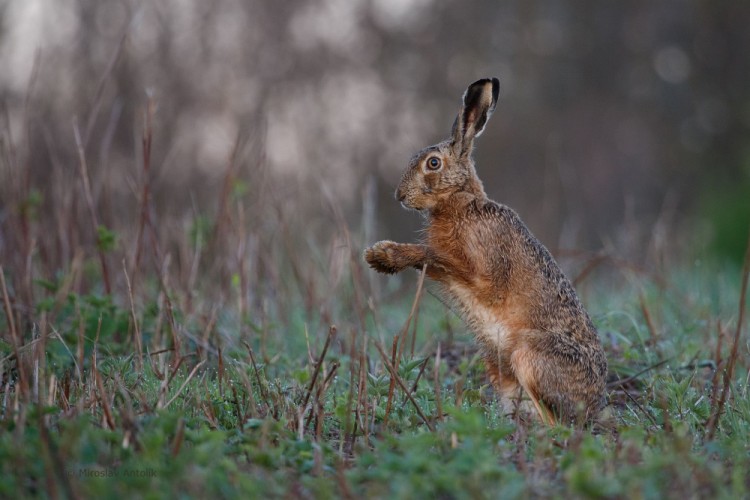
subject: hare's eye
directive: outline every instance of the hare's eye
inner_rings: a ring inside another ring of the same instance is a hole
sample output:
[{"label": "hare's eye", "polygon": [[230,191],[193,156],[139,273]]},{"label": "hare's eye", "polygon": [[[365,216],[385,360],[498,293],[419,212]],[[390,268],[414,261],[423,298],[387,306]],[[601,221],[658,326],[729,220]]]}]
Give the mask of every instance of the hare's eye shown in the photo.
[{"label": "hare's eye", "polygon": [[438,170],[441,166],[441,160],[436,157],[432,157],[428,159],[427,164],[428,169],[433,170]]}]

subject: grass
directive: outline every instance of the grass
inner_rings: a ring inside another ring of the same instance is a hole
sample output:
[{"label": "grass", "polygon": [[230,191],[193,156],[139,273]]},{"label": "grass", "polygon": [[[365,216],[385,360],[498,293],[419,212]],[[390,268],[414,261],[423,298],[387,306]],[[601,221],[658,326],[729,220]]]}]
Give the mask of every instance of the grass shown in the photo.
[{"label": "grass", "polygon": [[[503,415],[460,324],[429,293],[421,303],[415,352],[380,356],[381,343],[400,330],[412,304],[396,291],[366,315],[366,330],[310,332],[309,322],[276,318],[260,328],[231,308],[186,313],[174,291],[163,295],[156,284],[143,286],[136,305],[130,306],[127,295],[60,293],[59,283],[36,282],[37,302],[27,321],[21,311],[1,319],[8,325],[14,316],[18,344],[4,336],[2,414],[0,440],[0,496],[51,497],[178,496],[420,497],[430,495],[453,498],[548,496],[673,498],[682,497],[740,498],[748,496],[750,417],[747,377],[747,343],[742,344],[727,400],[712,433],[710,427],[731,346],[731,331],[739,302],[737,272],[691,269],[671,274],[665,287],[639,280],[619,290],[597,291],[590,306],[610,358],[610,427],[599,429],[550,428]],[[13,311],[13,287],[3,299]],[[165,304],[173,293],[171,319]],[[137,348],[136,335],[141,335],[142,357]],[[266,346],[261,348],[262,329],[266,329]],[[445,336],[448,329],[457,331],[453,340]]]},{"label": "grass", "polygon": [[741,498],[750,496],[750,399],[748,395],[749,352],[743,316],[748,270],[710,262],[672,263],[670,267],[645,271],[607,254],[565,261],[598,328],[610,362],[607,417],[593,429],[552,428],[502,412],[464,325],[431,292],[416,273],[383,280],[365,268],[360,256],[366,237],[322,189],[323,215],[307,212],[259,170],[243,169],[241,143],[231,152],[215,206],[195,202],[166,214],[156,202],[170,195],[156,186],[150,165],[151,125],[146,119],[139,169],[132,172],[132,199],[106,198],[109,173],[88,171],[81,135],[72,158],[78,161],[77,177],[53,170],[54,184],[25,182],[17,155],[7,155],[0,190],[2,197],[0,359],[0,497],[88,498],[135,497],[468,498],[570,497],[591,498]]}]

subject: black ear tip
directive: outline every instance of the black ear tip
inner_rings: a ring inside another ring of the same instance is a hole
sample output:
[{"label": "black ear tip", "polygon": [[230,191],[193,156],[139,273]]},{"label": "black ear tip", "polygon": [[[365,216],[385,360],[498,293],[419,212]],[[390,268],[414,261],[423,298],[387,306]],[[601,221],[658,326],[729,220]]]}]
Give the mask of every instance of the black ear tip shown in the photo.
[{"label": "black ear tip", "polygon": [[492,94],[494,99],[496,100],[499,94],[499,90],[500,84],[499,79],[495,77],[489,78],[483,78],[476,81],[469,86],[469,89],[473,88],[482,87],[489,83],[492,85]]},{"label": "black ear tip", "polygon": [[493,84],[493,88],[495,85],[499,85],[499,83],[498,79],[493,77],[494,78],[483,78],[476,81],[469,85],[469,88],[475,87],[479,87],[491,82]]}]

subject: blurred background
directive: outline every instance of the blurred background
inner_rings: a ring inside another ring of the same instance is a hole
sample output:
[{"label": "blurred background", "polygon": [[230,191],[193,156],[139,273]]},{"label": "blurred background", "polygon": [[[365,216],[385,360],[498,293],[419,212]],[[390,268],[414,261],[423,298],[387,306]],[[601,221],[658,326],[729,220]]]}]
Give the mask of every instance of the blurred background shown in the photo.
[{"label": "blurred background", "polygon": [[[149,222],[159,221],[157,235],[168,252],[170,231],[205,237],[207,246],[224,219],[232,229],[242,223],[248,234],[233,252],[257,252],[281,222],[292,229],[285,251],[299,255],[316,246],[315,239],[345,221],[355,234],[354,251],[381,238],[412,240],[421,223],[418,215],[402,211],[392,193],[411,154],[447,136],[466,85],[483,76],[497,76],[502,83],[498,110],[477,145],[476,165],[490,197],[514,207],[552,252],[605,250],[640,263],[677,250],[706,250],[723,259],[742,259],[750,218],[750,3],[697,1],[587,1],[327,0],[270,2],[257,0],[5,0],[0,5],[0,86],[2,158],[0,166],[0,253],[9,265],[27,266],[29,254],[40,255],[49,271],[66,265],[81,245],[101,243],[106,233],[85,230],[92,210],[96,224],[115,232],[131,263],[138,251],[136,224],[145,195],[149,198]],[[319,258],[331,262],[350,234],[343,232]],[[87,171],[91,205],[87,206],[81,159]]]}]

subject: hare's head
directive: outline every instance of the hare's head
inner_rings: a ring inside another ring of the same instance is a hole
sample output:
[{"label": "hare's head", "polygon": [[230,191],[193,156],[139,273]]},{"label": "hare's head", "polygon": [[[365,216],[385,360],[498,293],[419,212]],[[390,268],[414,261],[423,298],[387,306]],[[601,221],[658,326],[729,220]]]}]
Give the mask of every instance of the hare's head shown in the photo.
[{"label": "hare's head", "polygon": [[474,139],[482,133],[487,122],[495,108],[499,91],[499,82],[497,78],[479,80],[470,85],[464,94],[461,109],[453,125],[452,134],[450,139],[424,149],[415,155],[409,163],[396,192],[396,197],[405,207],[418,210],[432,210],[455,194],[463,192],[474,194],[483,193],[481,183],[477,177],[471,156]]}]

